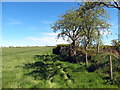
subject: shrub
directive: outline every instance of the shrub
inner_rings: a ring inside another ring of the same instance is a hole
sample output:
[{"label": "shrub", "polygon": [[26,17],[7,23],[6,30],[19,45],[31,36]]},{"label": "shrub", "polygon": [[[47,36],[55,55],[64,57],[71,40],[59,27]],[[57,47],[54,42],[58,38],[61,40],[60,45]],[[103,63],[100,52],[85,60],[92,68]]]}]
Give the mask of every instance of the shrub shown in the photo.
[{"label": "shrub", "polygon": [[53,54],[61,55],[65,55],[69,56],[70,52],[70,44],[59,44],[54,48],[53,49]]},{"label": "shrub", "polygon": [[120,41],[118,40],[112,40],[112,42],[111,40],[112,44],[114,47],[118,52],[120,55]]},{"label": "shrub", "polygon": [[90,62],[91,60],[91,64],[88,68],[88,71],[93,72],[100,68],[103,68],[107,63],[108,65],[108,59],[107,58],[109,57],[104,57],[104,55],[100,54],[92,54],[91,58]]}]

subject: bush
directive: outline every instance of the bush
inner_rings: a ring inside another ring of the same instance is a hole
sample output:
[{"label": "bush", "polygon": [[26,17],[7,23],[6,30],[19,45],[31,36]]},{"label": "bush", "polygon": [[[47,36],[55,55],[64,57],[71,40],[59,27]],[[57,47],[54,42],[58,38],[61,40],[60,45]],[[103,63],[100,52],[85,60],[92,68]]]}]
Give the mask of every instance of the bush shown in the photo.
[{"label": "bush", "polygon": [[94,54],[91,56],[91,60],[89,61],[91,61],[91,65],[88,67],[88,71],[91,72],[93,72],[100,68],[101,68],[105,67],[108,63],[108,57],[104,57],[104,55],[100,54]]},{"label": "bush", "polygon": [[111,40],[112,44],[114,47],[118,52],[120,55],[120,41],[118,40],[112,40],[112,42]]},{"label": "bush", "polygon": [[54,48],[53,49],[53,54],[62,55],[64,55],[69,56],[70,52],[70,44],[59,44]]}]

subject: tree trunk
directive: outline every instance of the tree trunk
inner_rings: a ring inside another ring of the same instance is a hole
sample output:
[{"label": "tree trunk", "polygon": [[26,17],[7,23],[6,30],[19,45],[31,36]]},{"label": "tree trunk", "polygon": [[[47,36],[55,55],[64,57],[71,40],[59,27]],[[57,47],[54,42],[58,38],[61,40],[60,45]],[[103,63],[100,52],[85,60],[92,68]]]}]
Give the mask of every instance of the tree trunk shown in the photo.
[{"label": "tree trunk", "polygon": [[99,53],[99,48],[100,50],[99,45],[99,44],[97,44],[97,53]]},{"label": "tree trunk", "polygon": [[99,49],[100,41],[100,31],[98,29],[98,37],[97,41],[98,39],[97,44],[97,53],[99,53]]},{"label": "tree trunk", "polygon": [[85,51],[89,50],[88,49],[88,45],[85,46]]},{"label": "tree trunk", "polygon": [[74,40],[72,43],[72,48],[73,56],[76,56],[76,44]]},{"label": "tree trunk", "polygon": [[110,66],[110,79],[113,79],[113,75],[112,66],[112,58],[113,57],[109,56],[109,60]]}]

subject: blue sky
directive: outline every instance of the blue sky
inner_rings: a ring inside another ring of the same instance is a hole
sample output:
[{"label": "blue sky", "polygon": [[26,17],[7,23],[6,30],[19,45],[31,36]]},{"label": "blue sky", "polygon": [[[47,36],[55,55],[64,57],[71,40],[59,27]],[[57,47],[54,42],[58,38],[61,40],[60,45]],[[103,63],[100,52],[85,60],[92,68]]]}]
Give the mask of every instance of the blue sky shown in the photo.
[{"label": "blue sky", "polygon": [[[58,40],[54,38],[56,38],[56,34],[51,30],[51,28],[50,24],[54,23],[58,18],[61,14],[64,14],[66,10],[70,9],[73,7],[78,7],[77,3],[67,2],[15,2],[5,2],[3,3],[2,4],[2,42],[2,46],[28,46],[26,45],[33,46],[39,46],[54,45],[58,44],[67,43],[67,42],[60,39]],[[113,33],[118,33],[118,18],[117,13],[118,15],[118,10],[116,9],[107,9],[107,10],[110,15],[111,20],[108,22],[111,22],[112,25],[110,29],[111,29],[113,34],[108,36],[108,38],[106,38],[105,35],[103,39],[104,44],[110,44],[110,40],[119,38],[118,37],[118,36]]]}]

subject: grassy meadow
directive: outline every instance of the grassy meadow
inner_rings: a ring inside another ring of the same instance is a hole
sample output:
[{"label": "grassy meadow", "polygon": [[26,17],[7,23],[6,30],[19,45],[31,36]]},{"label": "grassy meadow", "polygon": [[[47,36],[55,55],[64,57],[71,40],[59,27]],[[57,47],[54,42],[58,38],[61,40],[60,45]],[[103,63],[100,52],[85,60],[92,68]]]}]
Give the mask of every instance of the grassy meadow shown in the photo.
[{"label": "grassy meadow", "polygon": [[2,87],[5,88],[118,88],[118,86],[113,84],[111,85],[105,78],[109,75],[105,74],[96,72],[88,72],[85,67],[85,64],[83,63],[78,64],[62,61],[62,58],[56,55],[53,55],[52,52],[53,47],[22,47],[20,48],[3,48],[2,51],[2,58],[3,56],[2,65]]},{"label": "grassy meadow", "polygon": [[23,75],[26,73],[24,69],[21,67],[25,64],[24,63],[30,62],[34,62],[34,55],[40,55],[48,53],[51,53],[52,48],[50,47],[36,47],[32,48],[28,47],[29,48],[3,48],[2,51],[3,60],[2,63],[2,87],[5,88],[23,88],[21,87],[28,88],[38,86],[40,85],[38,84],[42,81],[37,81],[35,80],[30,76]]}]

